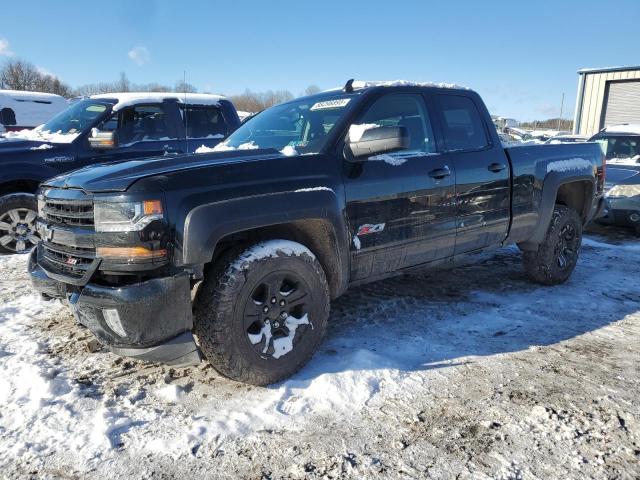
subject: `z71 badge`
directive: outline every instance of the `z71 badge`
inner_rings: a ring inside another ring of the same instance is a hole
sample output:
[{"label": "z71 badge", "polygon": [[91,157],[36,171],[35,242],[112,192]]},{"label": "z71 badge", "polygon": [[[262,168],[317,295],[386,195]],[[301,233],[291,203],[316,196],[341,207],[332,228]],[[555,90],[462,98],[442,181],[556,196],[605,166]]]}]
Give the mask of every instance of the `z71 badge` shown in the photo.
[{"label": "z71 badge", "polygon": [[380,223],[382,224],[365,224],[359,227],[358,231],[357,231],[356,235],[361,236],[359,235],[364,235],[373,233],[377,233],[383,231],[385,227],[385,223]]}]

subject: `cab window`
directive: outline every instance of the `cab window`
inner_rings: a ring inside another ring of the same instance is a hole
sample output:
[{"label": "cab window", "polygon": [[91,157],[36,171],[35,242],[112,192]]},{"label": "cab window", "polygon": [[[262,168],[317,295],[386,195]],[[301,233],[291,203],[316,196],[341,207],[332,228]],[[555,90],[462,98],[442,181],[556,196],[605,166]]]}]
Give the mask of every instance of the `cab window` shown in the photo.
[{"label": "cab window", "polygon": [[483,149],[488,146],[489,142],[481,115],[473,101],[467,97],[455,95],[436,95],[436,100],[442,116],[445,144],[448,151],[470,151]]},{"label": "cab window", "polygon": [[391,126],[405,127],[409,133],[410,139],[409,148],[401,153],[406,154],[411,152],[436,153],[436,146],[431,123],[425,109],[423,98],[417,94],[387,94],[375,101],[357,123],[364,125]]},{"label": "cab window", "polygon": [[225,137],[230,133],[227,122],[225,120],[220,108],[216,106],[180,105],[185,127],[187,138],[218,138]]},{"label": "cab window", "polygon": [[159,105],[137,105],[137,106],[125,108],[115,113],[108,119],[103,122],[98,128],[103,131],[115,131],[118,137],[118,141],[121,146],[128,144],[142,141],[165,140],[177,138],[170,131],[166,114]]}]

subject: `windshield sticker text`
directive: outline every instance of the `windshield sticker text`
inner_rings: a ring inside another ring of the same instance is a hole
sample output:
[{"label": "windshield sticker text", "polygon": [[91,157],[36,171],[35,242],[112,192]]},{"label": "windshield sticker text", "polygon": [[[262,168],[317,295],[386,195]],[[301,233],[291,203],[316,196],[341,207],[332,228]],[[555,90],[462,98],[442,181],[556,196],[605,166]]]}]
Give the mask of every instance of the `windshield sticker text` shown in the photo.
[{"label": "windshield sticker text", "polygon": [[309,109],[312,111],[330,109],[341,108],[345,107],[350,101],[352,99],[346,98],[347,99],[342,99],[325,101],[316,103]]}]

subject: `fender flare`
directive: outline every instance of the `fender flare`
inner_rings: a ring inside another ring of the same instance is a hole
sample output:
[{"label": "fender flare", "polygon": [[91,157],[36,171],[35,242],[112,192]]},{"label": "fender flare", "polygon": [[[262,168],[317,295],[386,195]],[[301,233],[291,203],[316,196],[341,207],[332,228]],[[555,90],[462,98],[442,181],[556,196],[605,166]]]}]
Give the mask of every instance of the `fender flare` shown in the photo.
[{"label": "fender flare", "polygon": [[527,241],[519,244],[524,250],[535,248],[543,241],[551,221],[559,189],[563,185],[578,182],[588,181],[595,189],[595,178],[592,173],[588,174],[575,175],[571,173],[552,171],[545,176],[542,187],[539,208],[538,222]]},{"label": "fender flare", "polygon": [[202,265],[211,261],[216,247],[221,239],[229,235],[265,227],[290,224],[297,221],[312,220],[319,220],[328,225],[335,240],[334,253],[337,257],[339,284],[345,288],[349,277],[349,256],[348,229],[342,212],[343,208],[335,191],[328,189],[314,189],[262,194],[254,196],[228,199],[197,206],[186,215],[183,228],[175,231],[183,230],[183,235],[176,235],[177,250],[176,265]]}]

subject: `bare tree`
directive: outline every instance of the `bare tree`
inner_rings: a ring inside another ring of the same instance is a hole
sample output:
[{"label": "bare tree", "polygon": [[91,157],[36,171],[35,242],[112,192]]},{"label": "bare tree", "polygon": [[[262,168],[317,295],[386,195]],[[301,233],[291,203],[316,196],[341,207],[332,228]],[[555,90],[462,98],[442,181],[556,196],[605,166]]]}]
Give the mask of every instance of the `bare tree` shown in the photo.
[{"label": "bare tree", "polygon": [[176,82],[175,86],[173,90],[175,92],[197,93],[197,88],[193,85],[187,82],[181,80],[181,81]]},{"label": "bare tree", "polygon": [[31,63],[19,59],[6,62],[0,70],[0,88],[4,89],[52,93],[68,97],[71,93],[70,88],[56,77],[41,71]]},{"label": "bare tree", "polygon": [[275,91],[269,90],[265,92],[253,92],[248,89],[242,94],[231,96],[231,99],[235,106],[240,110],[250,112],[257,112],[274,105],[288,101],[294,98],[291,92],[285,90]]},{"label": "bare tree", "polygon": [[320,92],[321,90],[317,85],[313,84],[313,85],[308,86],[305,90],[304,94],[307,95],[313,95]]}]

